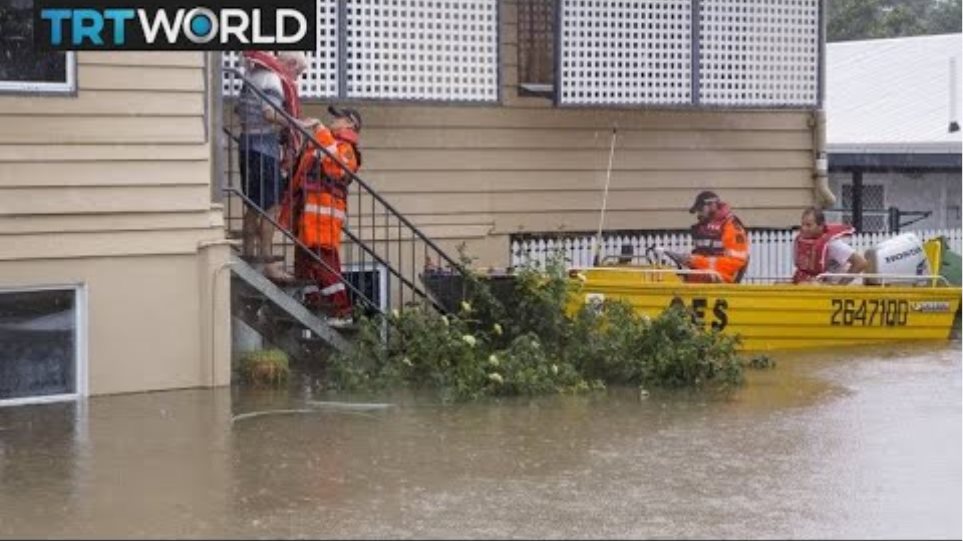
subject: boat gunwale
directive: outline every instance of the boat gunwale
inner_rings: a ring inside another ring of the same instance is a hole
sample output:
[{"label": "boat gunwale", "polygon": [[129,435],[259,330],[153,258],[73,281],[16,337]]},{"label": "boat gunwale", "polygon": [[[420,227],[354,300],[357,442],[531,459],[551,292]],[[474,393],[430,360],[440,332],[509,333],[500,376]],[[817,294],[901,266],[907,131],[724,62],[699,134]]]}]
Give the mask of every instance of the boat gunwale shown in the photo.
[{"label": "boat gunwale", "polygon": [[[919,276],[917,280],[938,282],[942,285],[868,284],[848,284],[812,283],[794,284],[788,281],[773,283],[726,283],[722,282],[700,283],[693,283],[681,281],[660,281],[654,282],[644,281],[628,284],[621,280],[607,280],[597,277],[590,279],[582,273],[586,271],[602,271],[606,272],[645,275],[677,275],[681,273],[676,269],[657,269],[610,267],[577,267],[569,270],[572,282],[580,289],[593,286],[616,287],[629,287],[635,289],[652,289],[681,288],[687,290],[719,289],[725,291],[772,292],[826,293],[843,291],[848,292],[867,292],[876,293],[884,291],[888,294],[896,294],[952,292],[963,295],[963,287],[952,285],[941,275]],[[887,275],[911,280],[910,275]],[[886,276],[873,274],[868,277]]]}]

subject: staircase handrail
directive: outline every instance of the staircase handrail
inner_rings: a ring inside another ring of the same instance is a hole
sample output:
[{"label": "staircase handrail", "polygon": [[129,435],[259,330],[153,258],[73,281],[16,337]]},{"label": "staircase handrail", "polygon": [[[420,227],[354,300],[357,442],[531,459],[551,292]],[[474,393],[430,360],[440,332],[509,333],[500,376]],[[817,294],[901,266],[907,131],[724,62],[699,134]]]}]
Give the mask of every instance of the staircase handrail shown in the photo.
[{"label": "staircase handrail", "polygon": [[463,274],[467,272],[462,266],[449,256],[418,228],[399,212],[367,183],[354,172],[336,155],[323,146],[314,136],[311,132],[306,129],[282,107],[273,102],[266,94],[248,79],[244,75],[241,71],[235,68],[223,68],[224,72],[228,73],[244,82],[247,87],[257,95],[278,114],[282,116],[288,124],[289,128],[294,129],[301,133],[305,140],[312,143],[328,157],[335,161],[341,167],[343,172],[366,191],[372,197],[386,208],[396,218],[411,230],[414,235],[437,253],[449,266]]},{"label": "staircase handrail", "polygon": [[381,308],[345,278],[339,269],[333,269],[313,250],[306,245],[289,230],[280,226],[280,224],[268,213],[261,208],[240,190],[232,187],[226,187],[223,191],[237,196],[251,209],[258,213],[262,219],[266,219],[284,236],[289,239],[293,243],[295,247],[303,250],[315,261],[325,267],[327,271],[337,275],[341,283],[358,298],[362,299],[366,305],[376,310],[383,315],[385,315]]}]

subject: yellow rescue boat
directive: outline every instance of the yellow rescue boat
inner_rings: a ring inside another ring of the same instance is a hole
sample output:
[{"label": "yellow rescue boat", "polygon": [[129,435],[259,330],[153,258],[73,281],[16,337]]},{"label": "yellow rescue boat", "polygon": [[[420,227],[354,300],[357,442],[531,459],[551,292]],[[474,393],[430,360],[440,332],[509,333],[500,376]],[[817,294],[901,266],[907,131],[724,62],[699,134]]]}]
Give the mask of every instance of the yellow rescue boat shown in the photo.
[{"label": "yellow rescue boat", "polygon": [[[740,337],[742,350],[755,351],[831,347],[885,343],[899,341],[948,340],[958,326],[962,290],[939,275],[907,275],[863,274],[862,279],[875,285],[837,285],[829,283],[839,276],[823,275],[819,283],[800,285],[785,283],[748,284],[690,283],[685,281],[686,276],[700,273],[656,264],[638,265],[603,262],[602,266],[571,270],[573,298],[568,310],[573,314],[585,303],[601,305],[604,300],[617,299],[630,303],[638,313],[654,317],[673,305],[679,305],[690,311],[695,322],[705,328]],[[937,247],[927,243],[926,252],[931,268],[938,269],[940,253]]]}]

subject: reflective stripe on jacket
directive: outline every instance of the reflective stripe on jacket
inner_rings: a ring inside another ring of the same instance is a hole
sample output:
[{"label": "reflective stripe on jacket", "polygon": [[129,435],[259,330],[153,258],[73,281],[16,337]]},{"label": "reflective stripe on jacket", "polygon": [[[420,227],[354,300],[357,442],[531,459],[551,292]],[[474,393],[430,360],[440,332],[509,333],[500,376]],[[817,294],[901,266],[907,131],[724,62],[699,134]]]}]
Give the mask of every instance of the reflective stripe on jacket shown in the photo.
[{"label": "reflective stripe on jacket", "polygon": [[[316,248],[339,249],[343,226],[347,216],[347,190],[351,179],[337,162],[312,144],[303,154],[297,170],[294,189],[300,190],[302,204],[297,226],[299,239],[308,247]],[[325,127],[319,127],[313,136],[327,150],[339,158],[352,172],[356,172],[359,166],[359,155],[354,143],[357,139],[353,132],[349,134],[334,134]]]},{"label": "reflective stripe on jacket", "polygon": [[725,283],[738,283],[742,278],[748,265],[749,249],[748,237],[742,223],[730,210],[728,205],[721,204],[715,218],[707,222],[692,225],[692,234],[693,248],[690,266],[697,270],[709,270],[717,272]]}]

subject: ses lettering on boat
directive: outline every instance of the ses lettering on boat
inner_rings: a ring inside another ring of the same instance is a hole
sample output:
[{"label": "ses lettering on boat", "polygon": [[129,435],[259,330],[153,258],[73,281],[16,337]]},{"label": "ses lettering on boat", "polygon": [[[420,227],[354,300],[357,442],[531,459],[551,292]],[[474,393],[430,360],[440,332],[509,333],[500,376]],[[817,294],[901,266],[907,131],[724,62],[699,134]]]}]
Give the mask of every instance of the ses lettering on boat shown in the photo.
[{"label": "ses lettering on boat", "polygon": [[705,326],[707,323],[711,329],[717,331],[722,331],[728,324],[728,304],[727,300],[720,298],[715,299],[711,304],[711,312],[709,311],[710,299],[703,297],[696,297],[691,300],[691,304],[687,306],[684,300],[678,296],[674,296],[669,306],[678,306],[689,311],[691,315],[693,323],[699,326]]}]

